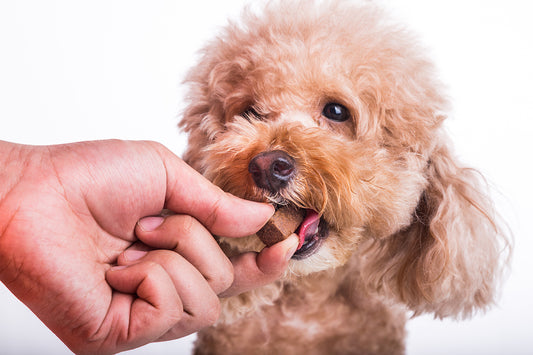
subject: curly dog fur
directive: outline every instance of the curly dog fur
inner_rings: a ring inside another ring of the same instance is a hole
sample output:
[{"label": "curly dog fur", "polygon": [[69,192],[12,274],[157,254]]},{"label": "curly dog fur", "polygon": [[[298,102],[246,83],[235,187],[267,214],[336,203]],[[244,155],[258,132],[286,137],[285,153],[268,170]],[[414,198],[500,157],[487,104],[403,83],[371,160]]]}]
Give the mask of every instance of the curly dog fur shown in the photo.
[{"label": "curly dog fur", "polygon": [[[308,255],[293,259],[282,280],[236,297],[222,300],[222,316],[216,325],[199,333],[195,351],[200,354],[397,354],[405,352],[405,323],[408,316],[431,312],[438,317],[466,317],[493,304],[500,283],[507,243],[490,204],[483,179],[476,171],[461,166],[452,154],[443,126],[449,106],[433,67],[415,37],[402,27],[392,23],[383,11],[368,2],[356,4],[345,1],[290,1],[269,2],[260,15],[248,9],[239,23],[230,23],[220,36],[205,47],[200,62],[188,75],[189,103],[180,126],[190,135],[184,159],[223,190],[247,199],[292,205],[320,213],[320,245]],[[276,190],[259,186],[249,172],[250,161],[260,153],[278,151],[289,156],[296,170],[286,185]],[[228,254],[251,250],[260,251],[264,246],[256,236],[219,241]]]}]

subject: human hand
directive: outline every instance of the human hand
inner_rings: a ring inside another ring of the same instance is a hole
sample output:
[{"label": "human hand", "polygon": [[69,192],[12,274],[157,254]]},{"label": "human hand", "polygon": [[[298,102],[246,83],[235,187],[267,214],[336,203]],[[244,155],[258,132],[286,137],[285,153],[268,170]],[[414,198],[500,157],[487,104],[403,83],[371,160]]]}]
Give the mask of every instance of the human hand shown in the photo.
[{"label": "human hand", "polygon": [[[246,253],[229,262],[212,238],[212,234],[229,237],[245,236],[256,232],[274,212],[271,206],[242,200],[221,191],[160,145],[150,142],[100,141],[45,147],[29,147],[0,142],[0,160],[5,168],[0,175],[0,280],[26,305],[73,351],[79,353],[111,353],[133,348],[154,341],[176,338],[193,332],[216,321],[219,309],[218,294],[235,294],[272,281],[280,276],[287,264],[287,258],[295,251],[294,239],[272,246],[259,254]],[[125,251],[139,239],[157,250],[142,252],[132,249]],[[162,220],[152,217],[136,222],[143,217],[157,215],[164,207],[178,213]],[[118,262],[124,266],[113,267]]]}]

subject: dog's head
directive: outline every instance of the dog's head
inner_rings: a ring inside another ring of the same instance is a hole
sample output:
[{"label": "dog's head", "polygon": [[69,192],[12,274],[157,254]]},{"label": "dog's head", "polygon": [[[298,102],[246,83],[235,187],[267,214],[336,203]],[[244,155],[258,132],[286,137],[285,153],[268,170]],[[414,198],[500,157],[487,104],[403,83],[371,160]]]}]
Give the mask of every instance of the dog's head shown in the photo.
[{"label": "dog's head", "polygon": [[[372,258],[367,264],[368,277],[379,288],[392,290],[404,301],[415,306],[424,299],[434,298],[434,281],[448,275],[442,270],[450,267],[451,253],[464,255],[459,242],[449,240],[448,219],[454,219],[454,233],[477,227],[494,236],[492,222],[469,186],[469,172],[456,167],[448,151],[441,127],[447,106],[432,66],[410,34],[398,27],[387,24],[381,12],[372,6],[355,6],[342,1],[323,3],[300,1],[288,4],[280,1],[269,4],[261,17],[247,11],[242,24],[230,24],[220,36],[205,48],[200,63],[188,75],[189,101],[181,126],[189,133],[189,145],[185,155],[186,161],[224,190],[247,199],[291,205],[319,213],[319,227],[307,236],[306,242],[291,262],[291,271],[296,274],[304,274],[342,265],[362,244]],[[236,250],[259,250],[264,246],[254,235],[246,239],[225,240]],[[496,259],[495,243],[484,243],[483,252]],[[463,273],[464,266],[451,266],[450,273]],[[477,289],[490,287],[477,284]]]}]

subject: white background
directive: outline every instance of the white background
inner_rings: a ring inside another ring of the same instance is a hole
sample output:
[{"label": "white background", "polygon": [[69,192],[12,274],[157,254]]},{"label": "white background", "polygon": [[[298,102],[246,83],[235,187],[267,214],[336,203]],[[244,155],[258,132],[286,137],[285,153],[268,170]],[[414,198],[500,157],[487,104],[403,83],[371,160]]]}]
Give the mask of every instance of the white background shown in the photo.
[{"label": "white background", "polygon": [[[0,139],[29,144],[48,144],[106,138],[158,140],[179,154],[186,143],[176,126],[182,105],[183,92],[180,85],[185,72],[195,61],[195,52],[230,18],[235,18],[242,8],[243,0],[146,1],[122,0],[0,0]],[[427,317],[416,318],[408,324],[407,354],[531,354],[533,350],[533,276],[533,244],[532,240],[533,200],[532,146],[533,134],[533,27],[531,17],[533,7],[528,0],[432,0],[379,0],[389,7],[398,19],[418,31],[436,62],[454,104],[454,111],[447,125],[463,161],[480,169],[495,187],[497,205],[514,232],[516,245],[512,274],[506,285],[499,306],[489,313],[465,322],[440,321]],[[0,284],[0,354],[70,354],[69,350]],[[129,354],[188,354],[191,348],[194,336],[172,342],[148,345]]]}]

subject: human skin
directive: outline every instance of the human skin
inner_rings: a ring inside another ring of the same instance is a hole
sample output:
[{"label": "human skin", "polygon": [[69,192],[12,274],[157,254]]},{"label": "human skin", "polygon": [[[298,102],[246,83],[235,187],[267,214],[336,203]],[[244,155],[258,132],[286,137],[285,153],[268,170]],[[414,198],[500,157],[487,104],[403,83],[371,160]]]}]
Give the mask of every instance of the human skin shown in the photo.
[{"label": "human skin", "polygon": [[[271,282],[283,273],[298,244],[296,235],[259,253],[245,253],[228,260],[212,236],[241,237],[256,233],[275,211],[272,206],[240,199],[224,192],[210,183],[167,149],[155,142],[137,142],[113,140],[75,143],[55,146],[26,146],[0,141],[0,229],[0,280],[25,304],[75,353],[113,353],[141,346],[149,342],[179,338],[214,323],[219,315],[219,296],[234,295]],[[164,208],[174,213],[165,217],[158,216]]]}]

